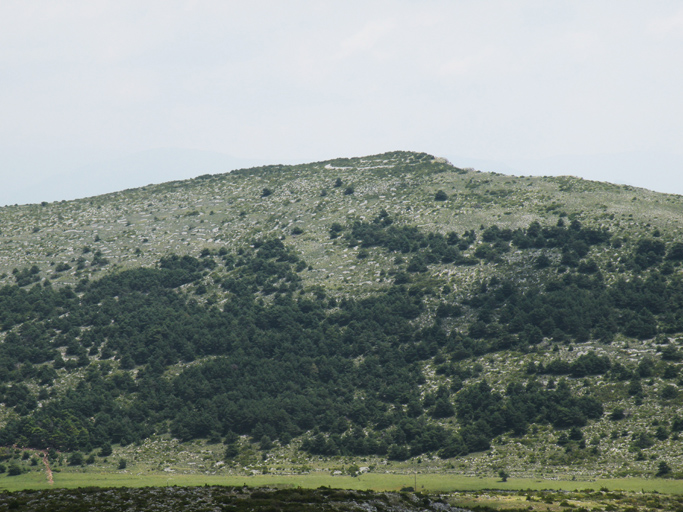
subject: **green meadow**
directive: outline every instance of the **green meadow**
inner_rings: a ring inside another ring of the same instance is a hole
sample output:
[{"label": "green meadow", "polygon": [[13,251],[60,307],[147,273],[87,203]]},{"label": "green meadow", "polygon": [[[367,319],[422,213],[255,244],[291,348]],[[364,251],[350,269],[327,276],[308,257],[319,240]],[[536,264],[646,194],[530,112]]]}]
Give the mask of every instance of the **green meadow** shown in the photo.
[{"label": "green meadow", "polygon": [[261,487],[266,486],[311,488],[326,487],[361,490],[394,491],[417,485],[416,490],[429,493],[444,492],[495,490],[508,491],[530,490],[535,491],[544,490],[573,491],[590,489],[596,491],[601,489],[668,494],[683,494],[683,484],[679,480],[667,479],[622,478],[614,479],[597,479],[589,481],[573,480],[553,480],[526,478],[511,478],[504,482],[497,478],[471,477],[452,474],[388,474],[370,473],[357,476],[333,476],[321,473],[298,475],[265,475],[245,476],[181,475],[162,473],[137,474],[125,473],[86,473],[62,472],[54,474],[54,485],[50,487],[43,473],[33,472],[18,476],[0,476],[0,490],[15,491],[29,489],[96,487],[194,486],[215,485]]}]

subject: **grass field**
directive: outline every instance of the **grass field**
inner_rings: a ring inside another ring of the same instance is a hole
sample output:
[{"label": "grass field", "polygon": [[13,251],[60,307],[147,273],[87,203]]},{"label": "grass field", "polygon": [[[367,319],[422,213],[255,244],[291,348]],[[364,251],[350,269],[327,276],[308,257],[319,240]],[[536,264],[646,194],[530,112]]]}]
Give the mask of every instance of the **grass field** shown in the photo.
[{"label": "grass field", "polygon": [[[384,491],[389,490],[399,490],[404,487],[414,487],[417,481],[416,490],[427,492],[441,492],[495,490],[547,490],[570,491],[590,489],[597,490],[604,488],[611,490],[654,492],[665,494],[683,494],[683,483],[677,480],[630,478],[594,480],[590,481],[570,480],[553,480],[510,478],[507,483],[495,478],[479,478],[448,474],[424,474],[412,475],[369,473],[357,477],[345,476],[333,476],[321,473],[298,475],[215,476],[197,475],[176,475],[164,473],[151,473],[140,475],[129,473],[86,473],[62,472],[54,474],[54,487],[70,488],[94,486],[99,487],[188,486],[215,485],[246,485],[250,487],[271,486],[289,486],[307,488],[326,486],[337,488]],[[43,489],[50,488],[43,473],[33,472],[18,476],[0,475],[0,490],[14,491],[28,489]]]}]

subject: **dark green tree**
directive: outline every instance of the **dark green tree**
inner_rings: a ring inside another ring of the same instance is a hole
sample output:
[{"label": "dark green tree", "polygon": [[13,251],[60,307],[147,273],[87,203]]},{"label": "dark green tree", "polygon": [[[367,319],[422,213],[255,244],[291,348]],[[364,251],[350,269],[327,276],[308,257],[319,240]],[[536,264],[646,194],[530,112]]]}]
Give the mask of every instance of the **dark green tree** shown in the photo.
[{"label": "dark green tree", "polygon": [[659,477],[665,477],[670,475],[672,471],[671,467],[669,466],[667,462],[663,461],[661,461],[658,465],[658,469],[656,475],[654,476]]}]

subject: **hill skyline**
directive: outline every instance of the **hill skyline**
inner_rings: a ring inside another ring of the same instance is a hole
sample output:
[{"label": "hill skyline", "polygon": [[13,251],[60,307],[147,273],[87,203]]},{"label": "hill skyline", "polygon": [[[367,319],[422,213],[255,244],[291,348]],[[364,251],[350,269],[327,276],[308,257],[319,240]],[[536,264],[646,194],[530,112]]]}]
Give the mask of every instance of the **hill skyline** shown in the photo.
[{"label": "hill skyline", "polygon": [[[0,205],[29,204],[86,198],[132,188],[178,180],[191,179],[204,174],[219,174],[238,169],[270,164],[282,164],[293,165],[304,162],[306,158],[238,158],[221,152],[176,148],[159,148],[133,153],[124,153],[113,151],[79,150],[51,151],[39,150],[23,151],[0,149],[0,160],[5,181],[0,194]],[[629,185],[665,193],[683,194],[683,156],[667,153],[635,151],[628,153],[581,155],[561,155],[546,158],[498,160],[446,153],[441,155],[460,168],[473,168],[486,172],[497,172],[508,175],[558,176],[563,175],[579,177],[585,179]]]}]

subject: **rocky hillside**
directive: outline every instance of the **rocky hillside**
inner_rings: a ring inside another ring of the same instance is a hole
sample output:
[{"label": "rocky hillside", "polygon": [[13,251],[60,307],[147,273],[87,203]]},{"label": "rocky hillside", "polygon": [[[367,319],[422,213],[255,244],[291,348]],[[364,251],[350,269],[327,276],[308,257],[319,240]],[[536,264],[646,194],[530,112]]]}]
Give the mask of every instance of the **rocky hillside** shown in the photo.
[{"label": "rocky hillside", "polygon": [[[193,465],[183,443],[209,442],[214,471],[290,471],[298,464],[332,468],[342,456],[371,467],[425,463],[438,470],[476,473],[630,475],[676,475],[682,449],[680,346],[683,329],[683,282],[681,278],[683,202],[680,197],[568,177],[513,177],[457,168],[431,155],[400,152],[296,166],[270,166],[145,187],[76,201],[0,208],[0,402],[0,444],[47,450],[52,459],[102,465],[109,454],[141,453],[138,462],[160,470],[169,464],[144,447],[159,443],[181,447],[174,464]],[[29,468],[30,457],[8,448],[0,455],[17,468]]]}]

